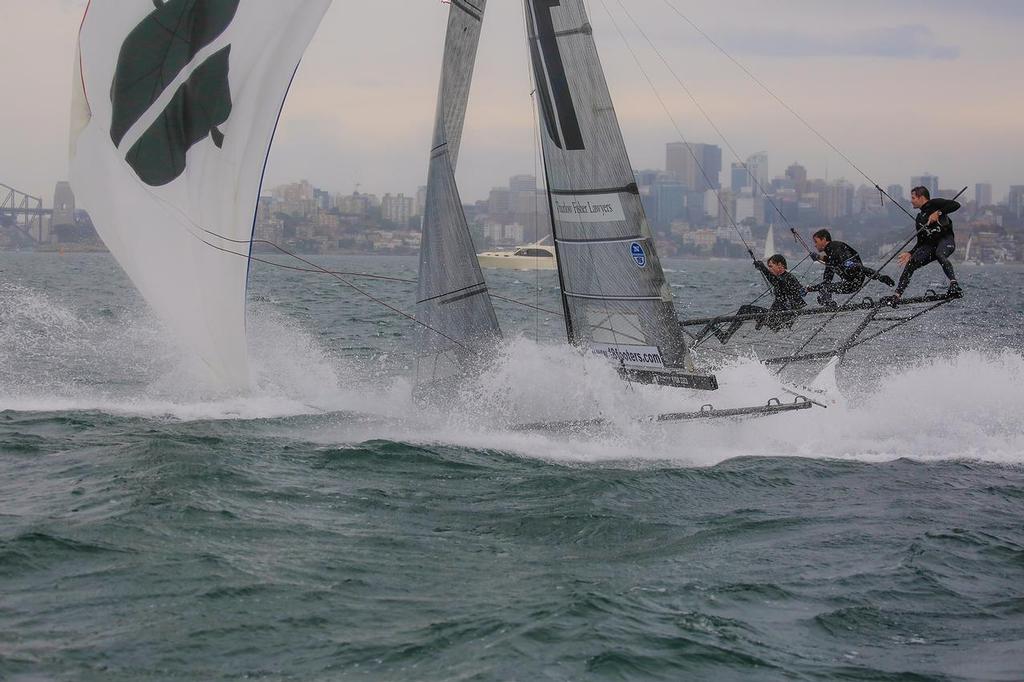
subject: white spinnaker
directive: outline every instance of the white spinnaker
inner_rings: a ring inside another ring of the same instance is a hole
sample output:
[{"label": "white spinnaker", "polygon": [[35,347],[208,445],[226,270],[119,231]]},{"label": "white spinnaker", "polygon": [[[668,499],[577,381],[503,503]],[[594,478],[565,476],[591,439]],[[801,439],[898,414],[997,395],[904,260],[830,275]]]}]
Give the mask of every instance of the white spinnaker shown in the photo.
[{"label": "white spinnaker", "polygon": [[[174,78],[159,87],[162,91],[115,147],[112,125],[114,109],[112,86],[119,63],[132,56],[120,54],[128,36],[159,11],[151,0],[122,0],[90,3],[81,26],[71,131],[71,178],[78,205],[88,211],[101,238],[172,334],[208,368],[212,380],[230,390],[242,390],[249,384],[245,326],[245,291],[254,218],[264,166],[281,108],[296,67],[331,0],[241,0],[226,27],[194,55]],[[165,184],[148,184],[125,159],[127,151],[150,128],[178,90],[209,58],[227,47],[230,114],[216,129],[223,137],[219,147],[211,133],[187,149],[182,173]],[[204,2],[167,1],[164,8],[211,7]]]}]

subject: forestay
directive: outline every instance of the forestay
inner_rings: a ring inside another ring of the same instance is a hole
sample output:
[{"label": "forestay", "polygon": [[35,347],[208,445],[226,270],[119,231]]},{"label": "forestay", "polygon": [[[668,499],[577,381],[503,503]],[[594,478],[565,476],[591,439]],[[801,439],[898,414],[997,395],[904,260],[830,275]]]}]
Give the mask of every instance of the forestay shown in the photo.
[{"label": "forestay", "polygon": [[493,347],[501,334],[476,255],[456,183],[455,171],[486,0],[452,0],[451,4],[428,173],[428,179],[420,255],[417,306],[417,319],[421,324],[419,382],[429,382],[459,374]]},{"label": "forestay", "polygon": [[141,293],[179,341],[200,359],[216,382],[228,389],[243,389],[249,382],[245,330],[245,290],[255,212],[265,162],[283,101],[298,63],[331,0],[120,0],[90,3],[81,25],[72,116],[71,178],[78,203],[88,210],[99,234]]},{"label": "forestay", "polygon": [[675,316],[672,295],[658,258],[582,0],[525,0],[530,50],[538,99],[542,145],[569,342],[608,356],[628,374],[643,379],[652,377],[659,383],[706,388],[715,388],[714,378],[685,374],[692,371],[689,353]]}]

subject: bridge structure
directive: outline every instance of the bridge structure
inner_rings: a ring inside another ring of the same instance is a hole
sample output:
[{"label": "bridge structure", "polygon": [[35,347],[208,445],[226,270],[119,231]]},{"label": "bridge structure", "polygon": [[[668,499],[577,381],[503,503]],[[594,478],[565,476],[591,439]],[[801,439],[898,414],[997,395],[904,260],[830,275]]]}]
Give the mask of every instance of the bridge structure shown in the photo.
[{"label": "bridge structure", "polygon": [[52,216],[54,210],[44,208],[42,199],[20,191],[0,182],[0,228],[8,232],[17,241],[27,246],[40,244],[47,239],[44,219]]}]

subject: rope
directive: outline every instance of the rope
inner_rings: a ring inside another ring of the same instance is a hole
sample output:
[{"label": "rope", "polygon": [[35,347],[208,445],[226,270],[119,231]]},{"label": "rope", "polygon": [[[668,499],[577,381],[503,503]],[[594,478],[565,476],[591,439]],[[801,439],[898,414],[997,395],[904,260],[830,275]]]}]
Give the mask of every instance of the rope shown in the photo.
[{"label": "rope", "polygon": [[[605,3],[605,0],[600,0],[602,6],[640,71],[650,86],[656,98],[672,124],[677,134],[686,147],[709,187],[713,186],[709,177],[703,167],[699,162],[692,148],[649,75],[644,68],[637,55],[623,33],[619,25]],[[726,206],[720,195],[716,193],[720,209],[727,218],[732,226],[736,231],[746,249],[751,252],[750,247],[743,236],[734,218]]]},{"label": "rope", "polygon": [[[925,228],[918,228],[901,246],[894,250],[890,256],[885,261],[875,272],[881,272],[897,255],[903,251],[909,243],[923,232]],[[810,343],[829,323],[836,318],[839,312],[836,312],[825,321],[804,343],[794,355],[799,355]],[[843,303],[840,307],[845,305],[852,301],[854,297],[858,295],[870,279],[866,277],[861,284]],[[954,201],[968,189],[966,185],[953,199]],[[789,363],[787,362],[780,367],[776,372],[777,375],[781,373]]]},{"label": "rope", "polygon": [[[679,86],[683,90],[736,159],[744,168],[759,192],[769,203],[787,227],[793,228],[787,218],[757,178],[749,173],[749,168],[732,144],[697,99],[690,89],[682,80],[669,62],[625,6],[621,0],[616,0],[617,3],[663,64],[676,81]],[[716,194],[720,194],[720,190],[716,190]]]}]

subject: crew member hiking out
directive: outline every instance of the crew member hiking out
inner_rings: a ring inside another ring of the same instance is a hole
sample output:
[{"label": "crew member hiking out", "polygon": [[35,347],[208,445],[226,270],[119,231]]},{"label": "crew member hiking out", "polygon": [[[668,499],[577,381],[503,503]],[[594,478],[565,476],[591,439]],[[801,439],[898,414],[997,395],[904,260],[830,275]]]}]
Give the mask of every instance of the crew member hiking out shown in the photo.
[{"label": "crew member hiking out", "polygon": [[949,257],[955,250],[955,241],[952,222],[948,215],[958,210],[961,206],[957,201],[941,198],[930,198],[929,190],[921,185],[911,190],[911,204],[920,211],[915,220],[917,232],[917,242],[912,251],[900,253],[898,257],[899,263],[905,266],[893,296],[887,297],[887,302],[893,305],[898,303],[909,283],[911,277],[916,270],[937,260],[949,281],[948,296],[961,296],[962,292]]},{"label": "crew member hiking out", "polygon": [[[814,233],[813,238],[815,247],[820,254],[812,254],[812,258],[824,263],[825,267],[821,283],[808,287],[807,292],[818,291],[818,303],[826,308],[838,306],[832,298],[833,293],[855,293],[863,287],[867,279],[875,279],[888,286],[893,286],[894,282],[891,277],[880,273],[864,265],[857,251],[844,242],[832,240],[829,230],[823,229]],[[839,281],[833,283],[833,278],[838,275]]]},{"label": "crew member hiking out", "polygon": [[[758,319],[754,329],[759,329],[763,326],[767,326],[774,331],[778,331],[793,318],[784,312],[803,308],[806,304],[804,298],[806,290],[792,273],[788,272],[786,258],[780,254],[775,254],[767,259],[767,265],[757,260],[752,251],[748,251],[752,257],[754,266],[764,277],[774,297],[774,301],[768,309],[750,304],[741,306],[735,315],[739,316],[764,313],[764,317]],[[741,319],[734,319],[729,328],[724,331],[717,328],[713,322],[708,324],[697,337],[702,338],[709,332],[714,333],[722,343],[726,343],[745,321]]]}]

